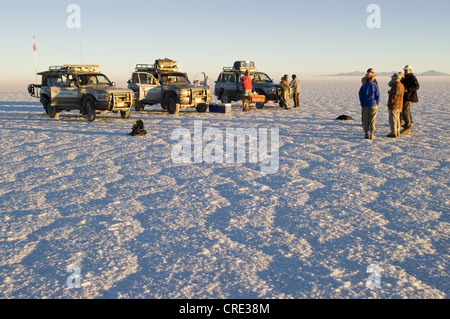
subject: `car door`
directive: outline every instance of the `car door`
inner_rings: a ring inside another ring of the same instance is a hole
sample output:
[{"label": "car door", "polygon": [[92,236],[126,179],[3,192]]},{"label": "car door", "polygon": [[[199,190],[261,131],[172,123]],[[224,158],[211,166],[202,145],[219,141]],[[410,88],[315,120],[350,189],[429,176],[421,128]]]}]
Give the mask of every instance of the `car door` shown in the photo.
[{"label": "car door", "polygon": [[78,88],[72,83],[68,81],[68,77],[65,75],[60,75],[56,76],[52,76],[47,79],[48,85],[50,88],[50,94],[51,104],[55,106],[62,107],[76,107],[78,98]]},{"label": "car door", "polygon": [[230,97],[233,96],[234,93],[236,89],[235,88],[235,84],[231,78],[233,77],[233,73],[231,73],[227,72],[229,73],[224,73],[223,76],[222,81],[223,79],[223,86],[224,92],[226,92]]},{"label": "car door", "polygon": [[148,73],[141,73],[139,74],[140,86],[141,90],[143,90],[143,94],[145,97],[144,101],[150,104],[154,104],[159,103],[161,102],[162,90],[161,86],[159,82],[152,74]]},{"label": "car door", "polygon": [[238,78],[238,74],[234,72],[232,73],[231,73],[228,79],[228,85],[230,94],[232,98],[234,98],[239,99],[242,94],[242,86],[239,79]]},{"label": "car door", "polygon": [[59,105],[71,108],[77,108],[78,106],[79,91],[75,83],[74,79],[72,75],[63,75],[60,77],[58,99],[60,101]]}]

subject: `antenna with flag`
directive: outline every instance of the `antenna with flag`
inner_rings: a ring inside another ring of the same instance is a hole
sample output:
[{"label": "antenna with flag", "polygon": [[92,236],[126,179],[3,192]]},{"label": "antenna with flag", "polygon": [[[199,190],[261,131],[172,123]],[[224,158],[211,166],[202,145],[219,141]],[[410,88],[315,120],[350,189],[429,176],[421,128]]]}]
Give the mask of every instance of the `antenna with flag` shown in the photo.
[{"label": "antenna with flag", "polygon": [[33,44],[34,60],[35,68],[36,84],[37,82],[37,64],[36,55],[37,47],[35,41],[35,36],[33,36]]}]

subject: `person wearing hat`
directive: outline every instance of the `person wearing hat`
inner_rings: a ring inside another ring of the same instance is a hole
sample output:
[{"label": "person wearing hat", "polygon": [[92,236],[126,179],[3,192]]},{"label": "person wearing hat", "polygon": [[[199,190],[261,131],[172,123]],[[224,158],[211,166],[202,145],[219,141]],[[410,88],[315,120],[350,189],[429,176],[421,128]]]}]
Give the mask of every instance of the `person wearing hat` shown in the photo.
[{"label": "person wearing hat", "polygon": [[417,92],[420,87],[418,80],[412,72],[412,68],[411,65],[406,65],[404,69],[405,75],[401,82],[405,88],[403,103],[402,118],[404,122],[403,126],[403,130],[400,132],[401,134],[410,135],[413,121],[412,122],[411,109],[413,103],[419,102]]},{"label": "person wearing hat", "polygon": [[280,85],[281,87],[280,106],[284,108],[285,109],[291,109],[290,105],[289,107],[290,101],[290,87],[288,79],[289,79],[288,75],[286,73],[281,79]]},{"label": "person wearing hat", "polygon": [[376,79],[376,75],[373,69],[374,68],[369,68],[367,71],[366,75],[361,79],[362,84],[365,84],[369,78],[373,78],[373,82],[378,85],[378,83]]},{"label": "person wearing hat", "polygon": [[[374,78],[370,77],[364,85],[362,85],[359,91],[359,97],[362,109],[363,126],[365,133],[365,139],[376,139],[375,133],[375,123],[378,111],[378,107],[380,100],[380,93],[378,85],[374,82]],[[370,130],[370,135],[368,134]]]},{"label": "person wearing hat", "polygon": [[392,74],[392,81],[393,85],[389,93],[389,97],[387,106],[389,111],[389,122],[391,130],[391,133],[386,136],[390,138],[395,138],[399,137],[400,133],[400,116],[402,111],[403,105],[403,101],[404,93],[405,89],[401,81],[403,75],[399,73]]},{"label": "person wearing hat", "polygon": [[[367,71],[366,75],[361,79],[362,84],[364,85],[368,80],[369,79],[373,79],[373,83],[374,83],[378,85],[378,83],[376,79],[376,75],[373,68],[369,68]],[[363,116],[362,114],[363,110],[361,110],[361,111],[361,119]],[[364,121],[362,120],[361,120],[362,122]]]}]

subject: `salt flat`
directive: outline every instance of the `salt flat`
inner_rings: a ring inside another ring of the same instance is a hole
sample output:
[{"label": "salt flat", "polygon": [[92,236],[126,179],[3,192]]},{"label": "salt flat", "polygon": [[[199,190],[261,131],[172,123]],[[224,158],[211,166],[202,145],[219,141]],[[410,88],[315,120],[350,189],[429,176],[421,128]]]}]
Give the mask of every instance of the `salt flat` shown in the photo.
[{"label": "salt flat", "polygon": [[[89,123],[76,112],[62,113],[59,121],[48,118],[37,100],[28,95],[25,84],[0,84],[0,298],[360,298],[449,298],[449,123],[450,80],[445,77],[420,77],[419,103],[413,106],[414,134],[396,139],[385,138],[389,131],[387,107],[388,78],[379,78],[382,97],[377,122],[379,140],[363,140],[358,97],[360,79],[353,77],[302,77],[301,109],[284,110],[274,105],[245,114],[236,106],[230,114],[198,113],[190,109],[172,117],[158,106],[148,107],[141,114],[133,111],[129,120],[123,120],[116,114],[99,115],[95,122]],[[261,174],[260,163],[174,163],[170,154],[176,142],[170,138],[173,131],[182,127],[192,131],[196,120],[205,128],[279,129],[279,167],[275,174]],[[68,265],[79,265],[80,288],[68,288]],[[144,121],[148,134],[143,137],[129,137],[133,121],[139,118]],[[379,266],[380,287],[367,287],[369,265]],[[356,121],[335,121],[336,116],[350,114]]]}]

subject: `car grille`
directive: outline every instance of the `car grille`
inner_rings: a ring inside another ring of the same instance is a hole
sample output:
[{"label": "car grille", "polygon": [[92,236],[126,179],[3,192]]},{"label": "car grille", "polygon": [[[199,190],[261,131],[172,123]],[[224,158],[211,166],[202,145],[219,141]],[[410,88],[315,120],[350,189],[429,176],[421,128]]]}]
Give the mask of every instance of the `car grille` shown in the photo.
[{"label": "car grille", "polygon": [[120,108],[129,108],[132,100],[131,94],[123,93],[114,94],[116,93],[112,94],[112,100],[114,103],[115,107]]},{"label": "car grille", "polygon": [[193,97],[199,96],[198,97],[202,96],[206,96],[207,95],[206,90],[196,90],[192,92]]}]

